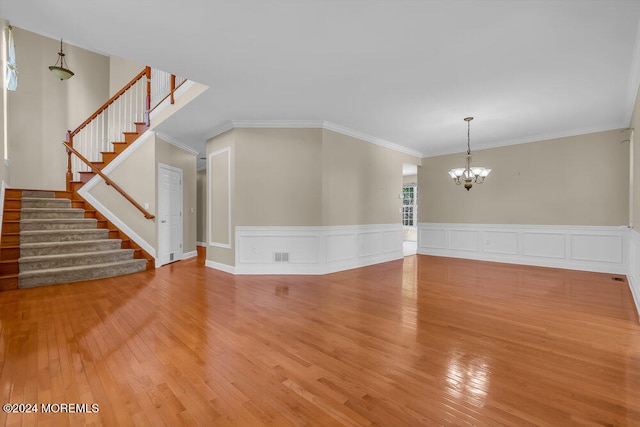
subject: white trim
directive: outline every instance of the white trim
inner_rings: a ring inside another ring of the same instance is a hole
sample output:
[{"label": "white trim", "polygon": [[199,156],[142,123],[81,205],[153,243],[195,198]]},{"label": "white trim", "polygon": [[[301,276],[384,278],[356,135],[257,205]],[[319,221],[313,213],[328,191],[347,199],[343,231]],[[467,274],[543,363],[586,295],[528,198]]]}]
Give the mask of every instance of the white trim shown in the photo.
[{"label": "white trim", "polygon": [[183,260],[193,258],[197,256],[197,251],[192,251],[184,253],[183,254],[182,258]]},{"label": "white trim", "polygon": [[[170,96],[167,96],[163,101],[154,108],[151,112],[149,116],[149,120],[152,121],[156,115],[166,108],[171,105],[176,105],[171,103]],[[193,86],[195,85],[195,82],[190,80],[185,80],[180,86],[174,93],[174,101],[181,96]]]},{"label": "white trim", "polygon": [[[235,237],[235,265],[234,270],[236,274],[305,274],[320,275],[394,260],[403,259],[402,228],[401,224],[374,224],[368,225],[334,226],[309,226],[275,227],[237,226]],[[275,253],[288,253],[288,262],[275,262]]]},{"label": "white trim", "polygon": [[418,254],[441,256],[550,267],[618,274],[627,274],[629,267],[629,229],[625,226],[572,226],[476,224],[424,223],[418,223]]},{"label": "white trim", "polygon": [[204,242],[196,241],[196,246],[200,246],[205,247],[208,245]]},{"label": "white trim", "polygon": [[352,137],[377,145],[396,151],[411,155],[420,158],[424,157],[423,153],[419,151],[379,138],[330,122],[325,121],[323,124],[324,129],[328,130]]},{"label": "white trim", "polygon": [[205,266],[211,268],[232,274],[237,274],[235,273],[235,269],[234,267],[229,265],[216,262],[210,260],[206,260],[205,262]]},{"label": "white trim", "polygon": [[[582,128],[536,135],[506,140],[496,140],[490,143],[482,144],[474,143],[474,152],[487,149],[496,148],[535,142],[540,142],[554,139],[578,136],[621,129],[627,126],[623,121],[595,127]],[[426,150],[423,154],[425,158],[451,154],[458,154],[464,152],[452,146],[438,147]]]},{"label": "white trim", "polygon": [[358,139],[393,150],[421,158],[423,157],[423,153],[386,140],[369,135],[331,122],[319,120],[234,120],[225,122],[212,130],[208,135],[206,139],[208,140],[229,130],[236,128],[299,128],[322,129],[328,130]]},{"label": "white trim", "polygon": [[[231,147],[225,147],[211,153],[207,156],[208,190],[207,197],[207,220],[209,225],[208,230],[208,235],[209,245],[222,248],[231,249],[232,247],[232,217],[231,180],[232,174],[231,165]],[[226,152],[227,154],[228,169],[227,184],[228,220],[228,243],[218,242],[214,241],[212,222],[212,213],[210,207],[211,202],[210,195],[213,188],[212,181],[212,175],[210,166],[212,158]]]},{"label": "white trim", "polygon": [[[89,193],[89,189],[86,188],[88,183],[78,190],[78,194],[99,211],[103,215],[137,244],[155,259],[156,257],[156,250],[145,240],[132,229],[118,217]],[[95,176],[91,181],[96,178]]]},{"label": "white trim", "polygon": [[196,156],[199,155],[199,151],[193,148],[188,146],[180,141],[164,133],[156,131],[157,137],[174,146]]},{"label": "white trim", "polygon": [[215,127],[209,132],[205,138],[205,142],[211,139],[228,131],[234,129],[233,123],[230,121],[225,121]]}]

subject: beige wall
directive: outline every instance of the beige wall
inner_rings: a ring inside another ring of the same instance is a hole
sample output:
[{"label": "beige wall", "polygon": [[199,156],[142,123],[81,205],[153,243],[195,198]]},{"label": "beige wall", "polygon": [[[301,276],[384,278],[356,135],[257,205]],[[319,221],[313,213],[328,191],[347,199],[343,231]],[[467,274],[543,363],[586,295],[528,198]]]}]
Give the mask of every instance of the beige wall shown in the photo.
[{"label": "beige wall", "polygon": [[322,224],[321,193],[322,195],[321,174],[322,133],[320,129],[234,129],[236,137],[236,209],[235,221],[238,226],[317,226]]},{"label": "beige wall", "polygon": [[417,183],[417,175],[406,175],[408,176],[403,176],[403,183],[404,185],[408,184],[412,184]]},{"label": "beige wall", "polygon": [[384,147],[331,131],[323,129],[322,168],[323,197],[322,204],[324,226],[379,224],[396,224],[401,222],[401,201],[399,197],[403,187],[402,168],[403,163],[420,164],[420,159]]},{"label": "beige wall", "polygon": [[109,97],[113,96],[116,93],[132,80],[137,75],[145,68],[143,65],[113,55],[109,57]]},{"label": "beige wall", "polygon": [[8,137],[10,165],[10,184],[15,187],[42,189],[65,189],[66,154],[62,144],[67,130],[74,129],[106,101],[109,87],[109,65],[107,57],[66,44],[63,47],[68,65],[75,74],[69,81],[59,81],[47,68],[56,62],[61,41],[45,37],[14,27],[14,36],[19,73],[17,91],[8,93]]},{"label": "beige wall", "polygon": [[[150,214],[156,215],[156,179],[155,138],[151,133],[140,147],[107,175],[137,202],[143,206],[148,202]],[[130,203],[111,187],[102,182],[90,190],[90,194],[127,225],[150,245],[155,248],[157,247],[157,232],[155,219],[147,219]]]},{"label": "beige wall", "polygon": [[[223,163],[207,161],[208,188],[207,211],[214,216],[207,219],[206,228],[211,228],[216,235],[223,236],[231,230],[231,248],[208,246],[207,254],[208,260],[234,266],[235,226],[328,226],[382,224],[399,224],[401,220],[402,167],[403,163],[420,164],[420,159],[325,129],[286,128],[270,129],[242,128],[231,130],[209,140],[207,144],[207,156],[226,147],[231,147],[231,184],[227,179],[227,169]],[[228,208],[226,201],[229,187],[231,190],[231,220],[226,215]]]},{"label": "beige wall", "polygon": [[[183,196],[183,253],[191,252],[196,250],[196,236],[197,218],[196,207],[197,203],[196,182],[196,155],[179,148],[167,142],[156,136],[156,164],[160,163],[181,169],[183,173],[183,180],[182,184]],[[157,199],[157,185],[156,186],[156,201]],[[155,180],[157,182],[157,173]]]},{"label": "beige wall", "polygon": [[[235,227],[234,216],[236,212],[235,203],[236,198],[235,191],[235,164],[236,130],[230,130],[209,140],[206,147],[207,159],[207,186],[209,190],[207,197],[207,233],[212,233],[216,242],[230,244],[230,248],[209,245],[211,236],[206,235],[205,240],[207,247],[207,259],[214,262],[234,266],[235,262],[235,240],[234,231]],[[226,165],[219,162],[226,159],[223,155],[210,157],[210,155],[224,149],[229,149],[231,170],[227,169]],[[231,199],[231,217],[228,216],[229,207],[227,203],[229,195]],[[225,237],[231,232],[230,241]]]},{"label": "beige wall", "polygon": [[465,154],[459,154],[425,158],[418,172],[418,186],[420,193],[418,212],[418,222],[452,223],[568,225],[624,225],[628,224],[629,182],[629,144],[622,144],[623,135],[618,130],[477,151],[473,153],[473,164],[492,168],[492,172],[484,184],[476,185],[468,192],[461,186],[456,186],[448,176],[447,170],[464,165]]},{"label": "beige wall", "polygon": [[206,168],[197,172],[197,216],[196,239],[197,243],[206,243],[206,205],[207,191]]}]

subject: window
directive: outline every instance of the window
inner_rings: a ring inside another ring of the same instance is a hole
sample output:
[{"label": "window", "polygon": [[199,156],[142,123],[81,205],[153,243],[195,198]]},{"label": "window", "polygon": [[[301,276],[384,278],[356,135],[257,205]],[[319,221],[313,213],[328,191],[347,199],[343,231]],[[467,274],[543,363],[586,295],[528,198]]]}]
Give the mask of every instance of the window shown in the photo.
[{"label": "window", "polygon": [[415,226],[416,211],[417,205],[417,188],[415,184],[404,185],[403,191],[402,222],[403,226]]}]

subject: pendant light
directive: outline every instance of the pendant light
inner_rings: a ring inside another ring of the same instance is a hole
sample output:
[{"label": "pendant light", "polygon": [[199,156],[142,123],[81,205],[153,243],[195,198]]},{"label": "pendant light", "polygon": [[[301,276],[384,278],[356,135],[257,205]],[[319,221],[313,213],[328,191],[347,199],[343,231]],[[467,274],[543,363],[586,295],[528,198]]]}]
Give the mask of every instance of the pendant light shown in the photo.
[{"label": "pendant light", "polygon": [[464,187],[468,192],[472,187],[473,183],[481,184],[491,171],[491,169],[476,166],[474,167],[471,166],[470,133],[470,122],[474,117],[467,117],[463,119],[468,123],[468,148],[466,158],[466,166],[463,168],[456,168],[452,169],[448,172],[450,176],[457,185],[464,183]]},{"label": "pendant light", "polygon": [[63,51],[62,44],[62,40],[61,38],[59,56],[57,61],[53,66],[49,66],[49,70],[58,78],[62,81],[63,80],[67,80],[73,76],[74,74],[68,67],[65,60],[65,55]]}]

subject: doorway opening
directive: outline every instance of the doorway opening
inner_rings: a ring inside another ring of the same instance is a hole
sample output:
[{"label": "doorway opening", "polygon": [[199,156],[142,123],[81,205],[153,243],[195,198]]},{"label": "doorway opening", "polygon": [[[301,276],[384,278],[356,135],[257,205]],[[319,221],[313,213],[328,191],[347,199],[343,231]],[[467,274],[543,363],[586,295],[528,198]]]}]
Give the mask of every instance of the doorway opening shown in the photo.
[{"label": "doorway opening", "polygon": [[417,204],[418,198],[417,175],[417,166],[410,164],[403,164],[403,178],[402,201],[402,214],[403,236],[403,248],[404,256],[415,255],[417,252]]}]

